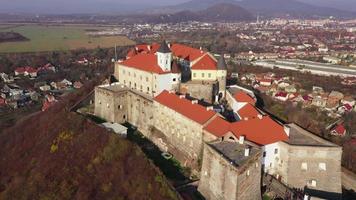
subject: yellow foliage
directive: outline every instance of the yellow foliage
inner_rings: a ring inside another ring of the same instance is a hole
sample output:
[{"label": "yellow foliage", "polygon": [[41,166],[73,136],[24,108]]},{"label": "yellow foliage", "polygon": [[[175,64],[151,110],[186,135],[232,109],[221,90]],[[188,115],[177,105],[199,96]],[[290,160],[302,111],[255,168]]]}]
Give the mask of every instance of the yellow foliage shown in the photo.
[{"label": "yellow foliage", "polygon": [[57,152],[58,150],[58,144],[55,143],[51,145],[50,152],[53,153]]}]

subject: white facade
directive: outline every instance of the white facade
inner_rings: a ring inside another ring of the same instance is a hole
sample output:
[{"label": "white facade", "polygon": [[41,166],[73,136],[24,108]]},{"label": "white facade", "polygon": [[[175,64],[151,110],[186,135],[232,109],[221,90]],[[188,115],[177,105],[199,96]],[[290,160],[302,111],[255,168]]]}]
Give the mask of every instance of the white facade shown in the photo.
[{"label": "white facade", "polygon": [[274,172],[274,170],[278,164],[280,155],[279,156],[280,152],[279,142],[274,143],[270,144],[269,144],[262,147],[263,152],[262,163],[264,166],[264,172],[271,174],[275,173]]},{"label": "white facade", "polygon": [[161,68],[162,70],[166,72],[171,71],[172,55],[172,53],[167,53],[157,52],[157,60],[158,64]]}]

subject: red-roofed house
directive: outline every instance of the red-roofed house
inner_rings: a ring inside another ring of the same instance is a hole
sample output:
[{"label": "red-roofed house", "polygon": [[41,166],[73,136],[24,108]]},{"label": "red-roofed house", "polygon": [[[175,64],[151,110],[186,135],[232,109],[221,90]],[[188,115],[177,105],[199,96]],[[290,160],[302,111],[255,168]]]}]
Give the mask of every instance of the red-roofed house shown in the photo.
[{"label": "red-roofed house", "polygon": [[21,75],[33,77],[37,77],[37,69],[34,68],[29,66],[25,66],[27,67],[19,67],[15,69],[15,76]]},{"label": "red-roofed house", "polygon": [[25,67],[19,67],[17,68],[16,68],[14,72],[15,74],[15,76],[24,75],[25,71],[26,71]]},{"label": "red-roofed house", "polygon": [[277,92],[274,96],[274,98],[278,100],[283,101],[283,102],[288,100],[288,93],[284,92]]},{"label": "red-roofed house", "polygon": [[174,91],[178,89],[181,77],[181,73],[177,73],[176,68],[173,73],[172,62],[173,64],[173,56],[171,51],[165,41],[160,46],[154,45],[150,46],[146,45],[138,45],[135,50],[137,54],[128,56],[129,58],[122,62],[116,63],[115,67],[115,71],[114,75],[119,81],[119,82],[132,89],[146,93],[152,96],[155,96],[159,94],[164,90]]},{"label": "red-roofed house", "polygon": [[346,135],[347,132],[343,124],[340,124],[338,125],[334,128],[331,130],[330,134],[333,135],[338,136],[342,136],[342,137]]},{"label": "red-roofed house", "polygon": [[191,67],[191,80],[208,81],[219,81],[219,91],[223,96],[225,95],[226,75],[226,64],[221,62],[217,62],[215,58],[210,54],[184,45],[176,44],[169,45],[164,41],[161,45],[156,44],[148,45],[138,45],[132,50],[128,52],[126,61],[120,62],[116,62],[114,76],[119,80],[119,82],[130,88],[155,96],[162,92],[163,90],[174,91],[178,91],[181,78],[181,70],[172,64],[181,65],[187,68]]}]

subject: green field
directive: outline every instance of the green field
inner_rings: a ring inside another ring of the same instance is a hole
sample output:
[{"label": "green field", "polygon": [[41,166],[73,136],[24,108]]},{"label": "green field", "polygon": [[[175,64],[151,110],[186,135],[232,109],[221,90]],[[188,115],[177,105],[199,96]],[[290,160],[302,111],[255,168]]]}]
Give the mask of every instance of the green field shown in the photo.
[{"label": "green field", "polygon": [[82,48],[90,49],[98,47],[106,48],[115,46],[115,44],[119,46],[132,45],[135,43],[124,36],[115,36],[95,37],[91,37],[86,34],[85,29],[98,29],[98,27],[69,26],[62,26],[28,25],[23,25],[23,26],[4,28],[0,29],[0,32],[8,31],[12,31],[17,32],[30,39],[30,41],[18,42],[10,42],[0,43],[0,53],[21,52],[34,52],[51,51],[72,50]]}]

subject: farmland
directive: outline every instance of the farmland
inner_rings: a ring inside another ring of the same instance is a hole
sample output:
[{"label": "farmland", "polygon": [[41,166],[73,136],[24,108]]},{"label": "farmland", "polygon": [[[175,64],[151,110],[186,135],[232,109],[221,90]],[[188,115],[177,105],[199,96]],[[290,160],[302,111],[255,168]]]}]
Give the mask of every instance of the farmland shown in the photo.
[{"label": "farmland", "polygon": [[2,25],[0,31],[1,32],[9,32],[13,31],[18,33],[29,39],[29,41],[12,42],[8,42],[0,43],[0,53],[34,52],[53,51],[59,51],[72,50],[82,48],[91,49],[99,47],[106,48],[112,47],[116,45],[121,46],[132,45],[135,43],[124,36],[113,36],[93,37],[86,35],[86,29],[100,29],[100,27],[69,26],[56,26],[34,25],[8,26],[7,27]]}]

